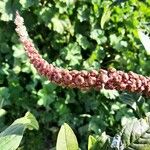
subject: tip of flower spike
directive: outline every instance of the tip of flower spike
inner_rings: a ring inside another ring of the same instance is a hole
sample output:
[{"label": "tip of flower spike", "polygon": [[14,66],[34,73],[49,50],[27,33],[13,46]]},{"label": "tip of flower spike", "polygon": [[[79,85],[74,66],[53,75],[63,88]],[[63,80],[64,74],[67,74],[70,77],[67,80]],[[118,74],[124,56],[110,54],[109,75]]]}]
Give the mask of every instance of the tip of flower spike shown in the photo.
[{"label": "tip of flower spike", "polygon": [[15,16],[15,22],[17,18],[20,17],[19,11],[17,9]]},{"label": "tip of flower spike", "polygon": [[18,11],[16,11],[16,15],[14,23],[17,25],[20,25],[24,23],[24,21],[22,17],[20,15]]},{"label": "tip of flower spike", "polygon": [[16,14],[16,16],[19,15],[19,11],[17,9]]}]

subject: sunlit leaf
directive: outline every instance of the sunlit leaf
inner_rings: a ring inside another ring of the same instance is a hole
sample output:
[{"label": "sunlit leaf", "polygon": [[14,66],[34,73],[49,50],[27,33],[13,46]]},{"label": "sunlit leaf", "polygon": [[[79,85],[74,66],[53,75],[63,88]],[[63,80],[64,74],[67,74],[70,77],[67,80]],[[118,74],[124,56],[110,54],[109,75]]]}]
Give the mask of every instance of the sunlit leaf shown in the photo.
[{"label": "sunlit leaf", "polygon": [[19,1],[23,8],[27,8],[32,6],[35,5],[33,6],[38,5],[39,1],[40,0],[19,0]]},{"label": "sunlit leaf", "polygon": [[79,149],[77,140],[75,135],[71,128],[70,128],[68,124],[64,123],[61,127],[60,131],[59,131],[57,139],[56,150],[77,150]]},{"label": "sunlit leaf", "polygon": [[104,32],[100,29],[95,29],[91,31],[90,35],[91,39],[97,40],[95,41],[99,44],[105,43],[107,40],[108,39],[104,36]]},{"label": "sunlit leaf", "polygon": [[90,47],[90,44],[87,38],[84,36],[80,34],[78,34],[76,35],[77,41],[79,44],[84,50]]},{"label": "sunlit leaf", "polygon": [[77,17],[80,21],[81,22],[88,20],[89,16],[88,13],[89,15],[89,10],[87,5],[85,3],[83,6],[82,4],[79,8],[78,6],[77,12],[78,10],[78,14]]},{"label": "sunlit leaf", "polygon": [[119,96],[119,94],[117,90],[114,90],[102,89],[101,92],[105,97],[110,99],[114,99]]},{"label": "sunlit leaf", "polygon": [[0,111],[0,117],[4,116],[7,112],[6,110],[1,108]]},{"label": "sunlit leaf", "polygon": [[61,20],[58,16],[54,16],[56,17],[53,17],[51,21],[52,21],[53,26],[53,30],[59,33],[60,34],[64,34],[66,30],[70,32],[71,33],[73,33],[72,29],[73,31],[69,18],[66,16],[64,16]]},{"label": "sunlit leaf", "polygon": [[13,56],[16,58],[22,58],[24,60],[26,57],[25,52],[22,45],[20,44],[16,44],[18,45],[14,45],[12,48],[14,51]]},{"label": "sunlit leaf", "polygon": [[150,37],[143,32],[143,31],[139,29],[138,32],[138,33],[140,40],[144,47],[148,55],[150,55]]},{"label": "sunlit leaf", "polygon": [[17,1],[11,0],[4,0],[0,2],[0,10],[1,16],[0,14],[0,19],[7,22],[8,21],[12,20],[14,15],[17,9],[18,11],[20,7],[18,6],[20,6]]},{"label": "sunlit leaf", "polygon": [[92,136],[90,135],[88,139],[88,150],[92,150],[92,146],[93,148],[97,140]]},{"label": "sunlit leaf", "polygon": [[[99,139],[97,139],[94,137],[90,135],[88,139],[88,150],[96,150],[101,149],[102,150],[103,144],[104,144],[99,137]],[[102,136],[101,135],[101,137],[102,137]],[[105,142],[106,142],[106,141],[105,140]]]},{"label": "sunlit leaf", "polygon": [[109,21],[111,15],[111,11],[112,12],[110,8],[109,7],[107,8],[106,9],[103,13],[103,14],[101,18],[101,28],[103,29],[106,22]]},{"label": "sunlit leaf", "polygon": [[110,145],[111,141],[110,143],[111,140],[109,136],[105,134],[107,133],[103,132],[100,136],[96,136],[98,137],[96,138],[90,135],[88,139],[88,150],[106,150],[110,149]]}]

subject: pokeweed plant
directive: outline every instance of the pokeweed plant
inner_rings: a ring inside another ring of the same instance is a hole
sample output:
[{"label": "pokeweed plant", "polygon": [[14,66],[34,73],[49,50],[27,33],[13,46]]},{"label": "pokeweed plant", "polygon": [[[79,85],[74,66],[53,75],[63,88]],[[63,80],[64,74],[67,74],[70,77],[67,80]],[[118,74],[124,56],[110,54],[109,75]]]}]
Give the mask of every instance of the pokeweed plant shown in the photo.
[{"label": "pokeweed plant", "polygon": [[[30,149],[34,150],[41,149],[49,149],[55,146],[57,132],[62,123],[67,122],[75,131],[81,149],[86,149],[88,135],[93,135],[90,139],[91,143],[95,143],[101,134],[104,139],[101,141],[105,141],[107,134],[112,137],[121,130],[130,119],[137,118],[144,118],[146,113],[150,111],[149,98],[137,93],[119,92],[115,90],[107,90],[109,89],[83,91],[77,89],[63,88],[54,84],[50,84],[50,81],[40,77],[34,68],[29,62],[25,54],[22,44],[18,41],[12,21],[16,10],[21,11],[25,20],[25,24],[29,32],[31,38],[39,49],[44,59],[56,66],[69,69],[73,68],[77,70],[97,70],[100,68],[108,68],[112,66],[118,70],[133,71],[140,74],[149,76],[150,72],[149,48],[146,35],[144,30],[149,28],[150,0],[108,0],[104,1],[98,0],[85,1],[79,0],[53,0],[49,1],[45,0],[2,0],[0,3],[0,60],[1,64],[0,71],[0,126],[1,131],[17,117],[29,110],[36,116],[41,127],[39,132],[26,132],[22,141],[20,149]],[[120,136],[116,135],[113,140],[113,144],[121,145]],[[137,28],[145,34],[139,34],[144,38],[138,39]],[[133,134],[128,141],[131,142],[134,136]],[[145,45],[145,50],[140,41]]]},{"label": "pokeweed plant", "polygon": [[[88,90],[92,88],[97,89],[105,89],[116,90],[140,93],[147,96],[150,96],[150,77],[144,77],[143,75],[137,74],[131,71],[128,74],[123,71],[118,71],[112,67],[108,70],[100,69],[99,71],[93,70],[89,71],[83,70],[79,71],[75,70],[70,71],[66,69],[55,67],[54,65],[50,64],[45,60],[41,56],[36,49],[31,39],[30,39],[24,24],[24,20],[17,11],[15,21],[16,27],[16,31],[18,34],[26,52],[30,60],[30,63],[34,65],[34,66],[40,74],[48,78],[52,82],[61,86],[73,88],[78,88],[82,90]],[[91,150],[99,150],[97,149],[106,150],[112,149],[123,150],[146,150],[150,149],[150,119],[148,116],[143,119],[138,119],[140,120],[135,119],[125,124],[121,132],[120,132],[113,137],[107,136],[105,133],[100,136],[102,137],[95,138],[89,135],[88,149]],[[56,148],[58,150],[77,150],[79,149],[76,137],[70,127],[65,123],[61,128],[59,133]]]}]

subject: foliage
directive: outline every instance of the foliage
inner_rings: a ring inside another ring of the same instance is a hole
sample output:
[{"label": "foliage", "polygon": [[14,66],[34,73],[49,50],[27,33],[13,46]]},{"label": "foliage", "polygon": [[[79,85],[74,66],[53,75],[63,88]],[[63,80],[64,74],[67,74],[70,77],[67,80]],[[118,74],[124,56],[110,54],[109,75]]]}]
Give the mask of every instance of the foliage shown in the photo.
[{"label": "foliage", "polygon": [[[90,135],[88,139],[88,150],[111,150],[115,149],[120,150],[146,150],[150,149],[150,135],[149,137],[150,131],[150,118],[149,116],[141,120],[140,118],[139,120],[136,118],[128,119],[128,120],[124,126],[122,131],[121,131],[113,137],[108,136],[105,132],[99,137],[94,137]],[[63,149],[65,150],[70,149],[78,150],[78,146],[75,136],[70,127],[66,124],[63,124],[61,128],[58,135],[57,142],[56,150]]]},{"label": "foliage", "polygon": [[[2,0],[0,3],[0,94],[0,131],[2,131],[16,118],[22,116],[25,112],[30,111],[35,115],[39,123],[39,131],[26,132],[19,149],[30,149],[34,150],[47,149],[51,149],[55,147],[57,134],[60,126],[65,122],[69,124],[74,130],[78,140],[80,149],[90,149],[95,142],[101,147],[106,141],[111,145],[112,141],[116,141],[120,135],[115,138],[115,135],[120,132],[127,133],[125,126],[127,121],[130,120],[137,122],[147,114],[150,110],[149,103],[149,98],[143,97],[139,93],[135,94],[127,93],[120,93],[116,91],[105,90],[99,91],[82,91],[75,89],[68,89],[59,87],[51,83],[38,75],[36,71],[29,62],[23,48],[18,39],[13,22],[16,9],[20,11],[25,20],[25,24],[33,41],[38,48],[44,59],[57,66],[69,69],[85,69],[90,70],[94,69],[114,67],[119,70],[129,71],[130,70],[144,75],[149,76],[150,72],[150,60],[148,55],[139,38],[138,30],[149,33],[150,5],[150,1],[130,0],[123,1],[119,0],[115,1],[109,0],[104,1],[98,0],[85,1],[71,0],[53,0],[49,1],[45,0]],[[90,144],[87,145],[87,140],[90,134],[92,136],[88,139]],[[134,122],[127,124],[130,125],[134,124]],[[146,127],[144,133],[148,131]],[[144,125],[148,126],[147,121]],[[124,144],[122,137],[121,142]],[[136,137],[131,140],[135,141]],[[107,144],[104,145],[106,150]]]},{"label": "foliage", "polygon": [[24,131],[28,128],[28,129],[32,130],[33,129],[37,129],[37,131],[39,127],[38,123],[35,118],[31,113],[27,112],[24,117],[20,118],[16,120],[7,128],[2,132],[0,134],[0,146],[1,150],[8,150],[12,149],[13,150],[17,149],[20,143],[23,136]]}]

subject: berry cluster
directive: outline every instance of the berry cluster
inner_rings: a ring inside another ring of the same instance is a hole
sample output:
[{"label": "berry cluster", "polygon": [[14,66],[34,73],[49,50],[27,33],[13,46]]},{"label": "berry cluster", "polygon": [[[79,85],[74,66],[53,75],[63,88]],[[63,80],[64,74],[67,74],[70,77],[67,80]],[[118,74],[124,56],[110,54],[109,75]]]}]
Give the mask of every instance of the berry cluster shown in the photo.
[{"label": "berry cluster", "polygon": [[79,71],[75,70],[69,71],[65,69],[61,69],[53,66],[43,59],[36,49],[32,41],[29,37],[25,27],[23,18],[20,16],[18,12],[16,14],[15,23],[17,27],[16,26],[16,31],[18,34],[26,52],[31,62],[40,74],[48,78],[50,81],[62,86],[74,88],[85,89],[91,89],[89,88],[99,89],[103,88],[108,89],[115,89],[121,91],[125,91],[142,93],[145,95],[150,96],[150,79],[149,77],[145,77],[141,75],[132,72],[126,73],[122,71],[117,71],[116,69],[112,68],[107,71],[107,70],[100,69],[99,71],[93,70],[89,72],[85,70]]}]

